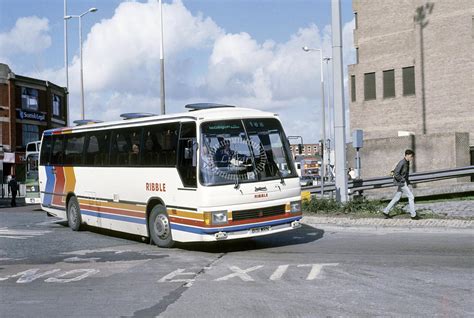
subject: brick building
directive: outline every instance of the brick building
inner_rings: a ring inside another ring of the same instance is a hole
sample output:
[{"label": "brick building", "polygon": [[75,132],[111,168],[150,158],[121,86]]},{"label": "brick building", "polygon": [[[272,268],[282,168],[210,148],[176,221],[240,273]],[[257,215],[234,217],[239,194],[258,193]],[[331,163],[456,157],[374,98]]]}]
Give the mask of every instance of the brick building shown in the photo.
[{"label": "brick building", "polygon": [[44,130],[67,125],[67,89],[47,81],[18,75],[12,72],[7,64],[0,64],[0,146],[0,176],[4,182],[7,175],[15,174],[20,181],[24,180],[25,174],[25,147],[28,142],[39,140]]},{"label": "brick building", "polygon": [[[354,42],[357,56],[356,63],[349,66],[349,97],[351,130],[360,129],[364,131],[364,147],[361,152],[363,178],[387,175],[407,147],[414,149],[417,155],[412,167],[415,172],[466,166],[474,163],[474,76],[473,49],[474,29],[473,2],[469,0],[407,0],[391,1],[353,0],[353,9],[355,17]],[[348,158],[349,166],[353,166],[354,150],[349,146]],[[457,181],[449,180],[444,183]]]},{"label": "brick building", "polygon": [[357,64],[349,66],[350,89],[349,93],[351,129],[363,129],[365,138],[381,138],[397,136],[399,131],[409,132],[416,135],[452,132],[467,132],[471,134],[471,146],[474,146],[474,112],[473,41],[474,33],[473,2],[469,0],[405,0],[391,1],[353,0],[353,7],[355,18],[354,43],[357,54]]}]

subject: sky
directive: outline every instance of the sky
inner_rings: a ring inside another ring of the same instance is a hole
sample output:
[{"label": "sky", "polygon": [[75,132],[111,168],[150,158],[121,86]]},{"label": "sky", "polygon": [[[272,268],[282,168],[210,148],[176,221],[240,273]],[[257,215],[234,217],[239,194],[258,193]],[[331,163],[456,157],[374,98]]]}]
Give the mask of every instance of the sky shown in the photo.
[{"label": "sky", "polygon": [[[320,57],[317,51],[304,52],[301,47],[323,48],[323,57],[332,57],[331,22],[331,0],[163,0],[166,113],[184,112],[184,104],[202,102],[215,102],[259,109],[279,114],[287,135],[302,135],[305,143],[317,143],[321,137],[321,104]],[[82,18],[85,107],[86,119],[117,120],[122,113],[133,112],[160,113],[160,18],[158,1],[86,0],[67,0],[67,15],[78,15],[95,6],[97,12],[89,13]],[[0,0],[0,63],[8,64],[15,74],[47,80],[61,86],[66,86],[64,54],[64,0]],[[81,118],[78,18],[68,20],[68,60],[71,121]],[[355,50],[353,46],[353,32],[354,24],[351,0],[341,0],[344,68],[345,102],[347,109],[347,65],[355,63]],[[332,63],[323,66],[326,96],[332,106]],[[346,112],[346,132],[350,131],[348,110]]]}]

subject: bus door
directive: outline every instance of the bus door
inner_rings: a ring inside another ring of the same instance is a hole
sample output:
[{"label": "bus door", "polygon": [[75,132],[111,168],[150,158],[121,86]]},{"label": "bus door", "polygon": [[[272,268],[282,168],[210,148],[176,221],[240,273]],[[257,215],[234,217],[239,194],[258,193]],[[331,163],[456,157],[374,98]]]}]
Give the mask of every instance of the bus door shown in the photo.
[{"label": "bus door", "polygon": [[181,124],[179,141],[178,148],[178,171],[182,182],[184,187],[195,188],[197,187],[197,152],[196,129],[196,122],[185,122]]}]

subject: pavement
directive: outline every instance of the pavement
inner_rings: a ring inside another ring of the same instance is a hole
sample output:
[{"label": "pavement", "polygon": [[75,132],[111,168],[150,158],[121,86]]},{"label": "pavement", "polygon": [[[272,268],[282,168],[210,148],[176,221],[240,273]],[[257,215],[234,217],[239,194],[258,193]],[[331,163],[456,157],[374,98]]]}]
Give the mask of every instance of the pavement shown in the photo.
[{"label": "pavement", "polygon": [[414,220],[402,218],[399,219],[369,218],[337,217],[316,216],[306,213],[303,216],[302,223],[326,230],[329,230],[335,228],[341,229],[360,230],[372,229],[377,230],[392,230],[396,231],[400,229],[414,231],[426,231],[427,229],[431,232],[436,231],[446,232],[462,230],[466,230],[474,234],[474,220],[458,219],[428,219]]},{"label": "pavement", "polygon": [[[5,198],[0,198],[0,208],[7,208],[11,207],[11,197],[3,197]],[[26,205],[24,197],[18,197],[17,196],[16,201],[17,206],[24,206]]]},{"label": "pavement", "polygon": [[[368,228],[377,229],[399,229],[401,228],[413,230],[428,229],[444,231],[458,229],[474,230],[474,200],[453,200],[451,201],[443,201],[424,203],[419,203],[415,202],[416,209],[423,218],[424,211],[444,217],[439,219],[433,218],[429,218],[418,220],[412,220],[403,216],[395,216],[391,219],[384,219],[381,214],[380,217],[367,218],[338,216],[317,216],[311,213],[304,213],[303,223],[310,225],[328,228],[333,227],[346,228],[350,227],[356,229]],[[406,205],[405,209],[408,217],[408,208]]]}]

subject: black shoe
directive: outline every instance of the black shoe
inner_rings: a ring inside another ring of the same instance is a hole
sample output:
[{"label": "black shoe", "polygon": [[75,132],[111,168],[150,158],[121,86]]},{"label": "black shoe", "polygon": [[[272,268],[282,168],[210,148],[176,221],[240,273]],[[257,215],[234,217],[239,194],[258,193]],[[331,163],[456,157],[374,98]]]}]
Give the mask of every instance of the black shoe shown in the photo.
[{"label": "black shoe", "polygon": [[411,217],[412,220],[420,220],[421,218],[417,215],[413,216],[415,217]]},{"label": "black shoe", "polygon": [[390,219],[394,216],[392,216],[386,213],[383,213],[385,219]]}]

